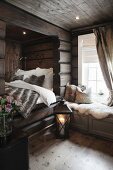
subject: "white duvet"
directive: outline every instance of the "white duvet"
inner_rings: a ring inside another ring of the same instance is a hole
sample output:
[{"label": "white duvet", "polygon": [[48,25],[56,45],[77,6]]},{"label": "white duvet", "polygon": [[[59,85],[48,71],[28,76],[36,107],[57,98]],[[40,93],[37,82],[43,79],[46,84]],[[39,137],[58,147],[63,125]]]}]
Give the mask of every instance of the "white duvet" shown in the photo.
[{"label": "white duvet", "polygon": [[39,97],[40,101],[40,104],[42,102],[46,104],[47,106],[51,106],[49,105],[55,102],[56,102],[56,98],[54,92],[45,88],[35,85],[30,84],[25,82],[21,80],[16,80],[14,81],[9,83],[5,82],[5,84],[11,86],[20,88],[29,89],[34,91],[40,94],[40,99]]},{"label": "white duvet", "polygon": [[101,119],[105,118],[109,115],[113,115],[113,107],[110,107],[106,105],[99,103],[85,104],[78,104],[74,103],[66,102],[68,106],[72,109],[79,111],[80,114],[84,114],[86,115],[90,114],[91,115],[97,119]]}]

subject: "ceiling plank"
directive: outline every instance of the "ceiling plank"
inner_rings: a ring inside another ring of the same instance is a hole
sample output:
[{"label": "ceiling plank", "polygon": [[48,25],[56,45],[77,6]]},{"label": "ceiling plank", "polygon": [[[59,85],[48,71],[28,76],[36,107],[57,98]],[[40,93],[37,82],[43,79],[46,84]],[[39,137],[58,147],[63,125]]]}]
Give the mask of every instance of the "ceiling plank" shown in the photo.
[{"label": "ceiling plank", "polygon": [[19,9],[14,7],[14,6],[7,4],[3,2],[0,2],[0,19],[9,23],[12,24],[28,29],[41,33],[47,35],[57,36],[61,39],[65,40],[69,40],[70,42],[70,33],[67,31],[55,26],[40,19],[25,12]]},{"label": "ceiling plank", "polygon": [[[89,25],[101,24],[105,22],[109,22],[113,21],[113,0],[56,0],[58,1],[54,0],[50,1],[50,0],[25,0],[4,0],[32,14],[53,24],[65,29],[70,30],[74,28],[76,29],[84,27],[91,26]],[[80,19],[81,20],[76,20],[76,15],[79,15]]]}]

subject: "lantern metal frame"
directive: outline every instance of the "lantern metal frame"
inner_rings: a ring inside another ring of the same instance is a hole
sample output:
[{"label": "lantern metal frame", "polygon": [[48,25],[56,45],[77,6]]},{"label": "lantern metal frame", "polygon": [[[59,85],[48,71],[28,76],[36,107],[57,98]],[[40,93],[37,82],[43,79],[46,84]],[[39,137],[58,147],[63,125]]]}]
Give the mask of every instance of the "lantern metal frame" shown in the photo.
[{"label": "lantern metal frame", "polygon": [[[60,103],[58,106],[57,105],[54,111],[55,115],[56,131],[56,137],[59,138],[64,139],[69,138],[69,132],[70,122],[71,120],[72,110],[65,104]],[[65,120],[61,121],[61,119],[62,118]]]}]

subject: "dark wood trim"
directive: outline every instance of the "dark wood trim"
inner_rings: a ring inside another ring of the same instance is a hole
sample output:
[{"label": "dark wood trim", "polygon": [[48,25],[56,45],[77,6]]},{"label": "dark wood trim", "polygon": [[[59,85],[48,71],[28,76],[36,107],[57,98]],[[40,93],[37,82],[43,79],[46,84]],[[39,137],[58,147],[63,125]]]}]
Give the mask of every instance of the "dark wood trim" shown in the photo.
[{"label": "dark wood trim", "polygon": [[38,39],[39,40],[35,40],[28,42],[27,42],[24,44],[21,45],[25,46],[28,45],[26,46],[31,46],[37,44],[41,44],[51,42],[57,41],[55,40],[58,39],[58,36],[47,36],[49,37]]},{"label": "dark wood trim", "polygon": [[93,25],[85,27],[73,29],[71,30],[72,34],[72,36],[77,35],[86,34],[94,32],[93,31],[93,29],[100,27],[106,26],[107,25],[111,25],[112,24],[113,26],[113,20],[112,22],[108,22],[100,24]]},{"label": "dark wood trim", "polygon": [[58,62],[61,64],[71,64],[71,62]]},{"label": "dark wood trim", "polygon": [[[50,51],[54,48],[48,48],[50,49],[38,50],[32,52],[34,53],[44,51]],[[28,52],[24,52],[24,54],[30,53]]]},{"label": "dark wood trim", "polygon": [[62,40],[59,42],[71,43],[71,41],[66,40]]},{"label": "dark wood trim", "polygon": [[60,49],[61,52],[71,52],[71,50],[64,50]]}]

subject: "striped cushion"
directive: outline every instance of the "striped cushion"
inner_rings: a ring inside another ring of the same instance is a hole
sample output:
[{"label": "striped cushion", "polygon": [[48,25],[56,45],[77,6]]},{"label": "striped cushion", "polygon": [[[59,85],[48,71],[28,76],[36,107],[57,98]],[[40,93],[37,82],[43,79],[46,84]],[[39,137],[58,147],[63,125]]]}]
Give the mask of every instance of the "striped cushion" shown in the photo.
[{"label": "striped cushion", "polygon": [[39,94],[31,90],[27,89],[12,87],[7,87],[5,90],[5,92],[9,94],[10,95],[14,96],[19,100],[20,100],[22,104],[21,103],[20,110],[20,114],[25,118],[27,118],[28,117],[35,106],[38,98],[39,96]]}]

